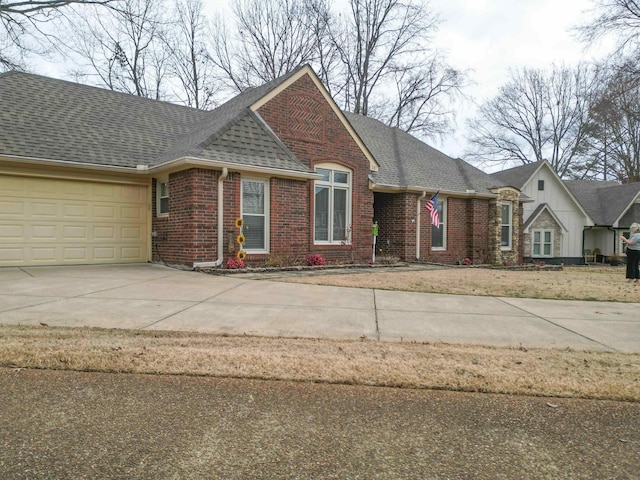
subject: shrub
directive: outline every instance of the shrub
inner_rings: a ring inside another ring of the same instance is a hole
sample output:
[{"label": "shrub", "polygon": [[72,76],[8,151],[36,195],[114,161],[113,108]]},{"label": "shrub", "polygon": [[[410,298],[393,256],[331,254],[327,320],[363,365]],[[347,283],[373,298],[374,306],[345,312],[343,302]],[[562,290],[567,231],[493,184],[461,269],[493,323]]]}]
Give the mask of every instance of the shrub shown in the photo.
[{"label": "shrub", "polygon": [[312,266],[321,266],[325,265],[325,261],[322,255],[320,254],[311,254],[306,257],[306,259],[307,265]]},{"label": "shrub", "polygon": [[464,265],[471,265],[472,263],[472,262],[468,257],[466,258],[462,261],[463,266]]},{"label": "shrub", "polygon": [[226,268],[229,269],[242,269],[246,268],[244,263],[241,259],[235,258],[229,258],[226,263]]}]

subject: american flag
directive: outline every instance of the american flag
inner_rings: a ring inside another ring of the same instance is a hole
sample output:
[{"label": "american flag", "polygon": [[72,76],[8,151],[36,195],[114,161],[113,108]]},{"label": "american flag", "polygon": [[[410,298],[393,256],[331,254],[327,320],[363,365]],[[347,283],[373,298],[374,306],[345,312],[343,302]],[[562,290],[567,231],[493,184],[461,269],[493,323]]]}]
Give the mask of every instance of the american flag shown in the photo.
[{"label": "american flag", "polygon": [[432,197],[425,205],[425,207],[430,214],[431,222],[434,227],[439,228],[439,218],[437,206],[437,199],[439,191],[432,196]]}]

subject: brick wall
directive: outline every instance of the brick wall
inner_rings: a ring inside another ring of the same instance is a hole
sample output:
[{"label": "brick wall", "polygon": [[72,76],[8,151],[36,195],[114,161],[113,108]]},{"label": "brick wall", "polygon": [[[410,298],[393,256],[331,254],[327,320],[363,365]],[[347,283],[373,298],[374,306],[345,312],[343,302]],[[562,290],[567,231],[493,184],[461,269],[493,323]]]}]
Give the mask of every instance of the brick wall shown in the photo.
[{"label": "brick wall", "polygon": [[[302,185],[282,184],[283,188],[290,187],[295,191],[296,202],[304,203],[308,210],[303,215],[299,209],[289,205],[289,213],[295,221],[295,244],[282,244],[276,228],[272,229],[272,253],[290,255],[320,253],[330,262],[366,261],[371,256],[371,227],[373,220],[373,193],[368,189],[369,162],[356,143],[308,75],[304,75],[281,93],[261,107],[258,112],[274,132],[302,163],[312,169],[319,163],[336,163],[352,170],[352,245],[314,245],[313,231],[314,191],[313,182],[306,182],[306,192],[302,192]],[[276,222],[292,224],[292,220],[286,220],[284,206],[282,212],[276,212]],[[274,200],[286,194],[271,192]],[[299,236],[307,234],[304,243]]]},{"label": "brick wall", "polygon": [[[495,257],[495,243],[496,202],[477,198],[440,197],[446,201],[446,246],[444,250],[432,249],[432,228],[428,211],[424,207],[425,199],[421,200],[420,221],[420,259],[429,262],[451,264],[469,258],[475,264],[484,264],[493,262]],[[416,208],[419,195],[411,193],[383,193],[375,192],[375,219],[379,221],[380,229],[377,244],[376,256],[393,256],[405,261],[415,260],[416,222]],[[514,232],[518,231],[521,221],[514,220]],[[521,209],[514,208],[514,215],[521,214]],[[515,242],[516,255],[518,242]],[[499,235],[497,238],[499,250]]]},{"label": "brick wall", "polygon": [[153,261],[162,261],[171,265],[186,265],[191,266],[196,262],[208,262],[217,260],[217,179],[220,172],[203,169],[190,169],[170,174],[169,179],[169,215],[165,217],[156,217],[156,191],[157,181],[153,180],[152,231],[157,233],[152,242]]},{"label": "brick wall", "polygon": [[397,257],[403,260],[415,260],[415,222],[411,223],[416,215],[416,206],[417,196],[412,194],[404,193],[393,194],[376,192],[374,196],[374,204],[375,218],[379,225],[379,233],[376,248],[376,256],[386,256]]}]

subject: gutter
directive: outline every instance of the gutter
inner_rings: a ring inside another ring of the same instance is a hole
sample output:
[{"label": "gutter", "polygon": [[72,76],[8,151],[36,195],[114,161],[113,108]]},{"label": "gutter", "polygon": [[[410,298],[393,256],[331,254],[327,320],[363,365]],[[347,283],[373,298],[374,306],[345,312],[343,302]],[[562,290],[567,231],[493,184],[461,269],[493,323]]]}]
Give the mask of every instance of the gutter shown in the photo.
[{"label": "gutter", "polygon": [[[376,183],[369,178],[369,189],[374,192],[385,193],[412,193],[421,195],[425,191],[425,187],[415,186],[401,186],[382,184]],[[475,190],[468,190],[464,192],[439,189],[440,193],[444,196],[453,197],[462,197],[477,198],[494,199],[498,197],[498,195],[493,193],[481,193]],[[434,188],[434,192],[438,189]]]},{"label": "gutter", "polygon": [[149,168],[147,172],[150,174],[155,174],[169,170],[179,170],[183,167],[192,166],[220,169],[229,169],[234,171],[266,174],[281,178],[289,178],[309,180],[314,180],[321,179],[322,176],[314,172],[306,172],[280,169],[271,167],[252,166],[235,163],[201,159],[194,157],[184,157],[177,159],[162,163]]},{"label": "gutter", "polygon": [[73,168],[87,170],[139,175],[147,177],[163,173],[167,170],[179,170],[183,167],[195,166],[213,169],[230,169],[234,171],[256,173],[270,175],[281,178],[288,178],[308,180],[321,180],[322,176],[313,172],[305,172],[266,167],[253,166],[234,163],[202,159],[194,157],[183,157],[152,166],[142,164],[131,167],[117,166],[58,160],[0,154],[0,162],[4,161],[19,164],[26,164],[40,166],[51,166]]},{"label": "gutter", "polygon": [[426,197],[427,193],[426,191],[423,191],[421,195],[417,198],[416,222],[416,261],[420,261],[420,252],[421,246],[420,248],[421,232],[421,201]]},{"label": "gutter", "polygon": [[217,200],[218,204],[217,219],[217,224],[218,238],[217,247],[218,259],[213,262],[197,262],[193,264],[193,268],[204,268],[219,267],[223,262],[223,239],[224,217],[224,189],[223,184],[228,176],[228,169],[224,167],[218,179],[218,190],[217,192],[218,196]]}]

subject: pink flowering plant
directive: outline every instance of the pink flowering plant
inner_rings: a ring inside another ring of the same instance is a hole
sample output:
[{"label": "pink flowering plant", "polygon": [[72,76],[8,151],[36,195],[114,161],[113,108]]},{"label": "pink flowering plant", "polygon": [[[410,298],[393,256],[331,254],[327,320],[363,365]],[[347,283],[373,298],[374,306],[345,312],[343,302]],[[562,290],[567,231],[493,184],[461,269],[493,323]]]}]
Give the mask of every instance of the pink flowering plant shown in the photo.
[{"label": "pink flowering plant", "polygon": [[246,268],[244,263],[241,259],[235,258],[229,258],[226,263],[226,268],[229,269],[242,269]]},{"label": "pink flowering plant", "polygon": [[307,265],[312,266],[321,266],[325,265],[325,261],[322,255],[318,254],[311,254],[306,257],[306,259]]}]

